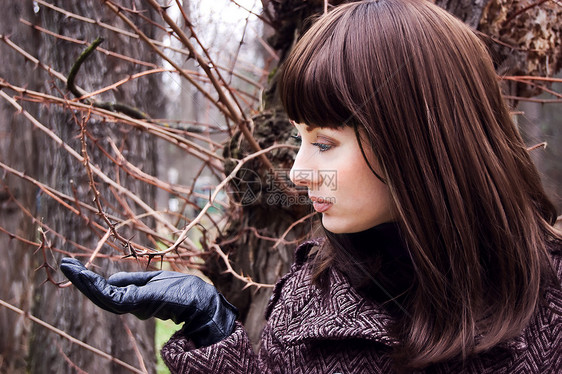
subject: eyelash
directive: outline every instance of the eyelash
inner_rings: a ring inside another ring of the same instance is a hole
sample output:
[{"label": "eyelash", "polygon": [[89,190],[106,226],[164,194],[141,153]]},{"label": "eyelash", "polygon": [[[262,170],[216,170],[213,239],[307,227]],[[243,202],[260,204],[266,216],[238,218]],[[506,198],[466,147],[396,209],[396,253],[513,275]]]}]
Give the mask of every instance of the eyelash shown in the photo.
[{"label": "eyelash", "polygon": [[[323,143],[313,142],[315,143],[311,143],[312,145],[317,147],[318,149],[319,147],[319,152],[325,152],[331,149],[332,147],[331,145]],[[298,135],[290,135],[290,137],[300,142],[302,141],[301,137]]]},{"label": "eyelash", "polygon": [[332,146],[327,144],[321,143],[310,143],[313,145],[317,147],[318,147],[320,152],[324,152],[327,151],[332,148]]}]

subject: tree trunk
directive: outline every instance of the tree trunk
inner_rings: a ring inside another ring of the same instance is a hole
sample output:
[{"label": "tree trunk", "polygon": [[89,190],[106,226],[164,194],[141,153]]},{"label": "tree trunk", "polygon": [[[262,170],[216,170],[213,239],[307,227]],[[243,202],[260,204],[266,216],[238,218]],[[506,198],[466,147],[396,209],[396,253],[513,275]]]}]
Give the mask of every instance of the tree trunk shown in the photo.
[{"label": "tree trunk", "polygon": [[457,17],[470,26],[475,29],[478,27],[484,9],[491,0],[436,0],[435,4],[441,7]]},{"label": "tree trunk", "polygon": [[[0,234],[0,251],[2,258],[0,262],[0,299],[29,312],[32,299],[32,288],[33,268],[31,264],[34,249],[18,240],[11,239],[8,235]],[[5,100],[0,100],[0,161],[31,174],[36,174],[36,166],[32,157],[24,157],[18,150],[29,148],[32,143],[32,128],[22,116],[16,116],[13,109]],[[25,371],[30,325],[26,318],[0,306],[0,373],[16,373]],[[20,201],[27,206],[34,206],[36,190],[29,184],[22,183],[20,179],[6,174],[2,179],[2,188],[0,192],[0,227],[4,227],[10,232],[30,240],[35,238],[35,227],[12,200],[5,187]],[[23,28],[19,22],[20,16],[31,21],[34,17],[30,1],[22,1],[3,8],[3,20],[0,24],[0,34],[9,35],[14,42],[28,50],[36,50],[37,40],[29,28]],[[31,63],[26,62],[21,55],[9,52],[7,46],[1,45],[0,77],[24,82],[31,77],[37,77],[38,73],[34,71]],[[27,88],[34,89],[32,84]],[[37,81],[33,78],[29,81]]]},{"label": "tree trunk", "polygon": [[[141,357],[148,372],[155,372],[154,320],[141,321],[130,315],[118,316],[101,310],[73,287],[60,289],[49,283],[43,283],[46,277],[45,268],[32,271],[44,263],[43,252],[12,240],[3,246],[6,260],[0,266],[13,267],[7,272],[2,271],[2,285],[11,285],[10,289],[1,291],[2,299],[8,300],[44,321],[93,346],[139,369]],[[78,369],[93,373],[130,373],[127,369],[71,343],[41,326],[22,319],[1,307],[2,324],[1,345],[4,363],[0,365],[21,372],[25,369],[32,373],[74,373]],[[155,58],[144,45],[87,23],[81,22],[42,6],[33,11],[34,2],[28,0],[4,8],[17,14],[6,17],[16,38],[43,62],[66,75],[84,48],[34,31],[18,22],[20,16],[54,32],[91,42],[99,36],[106,38],[102,47],[145,61]],[[2,161],[21,170],[36,179],[70,196],[74,194],[82,201],[93,201],[84,166],[20,115],[3,103],[2,125],[9,137],[2,139],[16,151],[2,153]],[[10,190],[19,192],[18,198],[28,201],[27,206],[34,206],[36,218],[50,227],[54,233],[64,233],[64,240],[47,231],[51,246],[70,252],[77,251],[70,243],[74,242],[93,249],[104,232],[94,234],[89,221],[70,212],[29,184],[10,178]],[[127,159],[148,173],[155,174],[156,158],[154,139],[139,131],[93,118],[87,122],[87,129],[100,144],[107,148],[106,137],[112,138],[126,155]],[[155,117],[162,117],[163,101],[159,92],[161,85],[158,76],[141,80],[135,80],[105,95],[104,100],[121,102],[149,112]],[[119,80],[134,72],[126,70],[133,65],[95,52],[83,65],[77,78],[77,84],[89,92]],[[30,112],[75,150],[80,152],[80,128],[73,115],[80,119],[83,114],[52,105],[46,106],[27,104]],[[14,71],[2,71],[2,77],[15,84],[57,95],[61,92],[70,95],[63,84],[27,63],[11,51],[2,57],[12,59],[6,65]],[[61,0],[50,2],[65,10],[127,29],[99,0]],[[2,206],[1,217],[11,220],[11,224],[1,224],[37,242],[37,226],[17,211],[11,217],[4,214],[11,206]],[[118,177],[121,183],[152,206],[155,191],[150,185],[137,181],[121,172]],[[145,270],[142,266],[129,262],[96,259],[94,271],[106,276],[121,270]],[[88,151],[91,161],[116,179],[117,167],[88,139]],[[123,211],[113,211],[118,205],[112,191],[102,184],[98,184],[106,213],[123,216]],[[47,262],[56,269],[63,255],[47,250]],[[123,255],[107,246],[100,253],[102,257],[109,254],[118,256]],[[142,28],[151,37],[157,29],[146,23]],[[57,281],[66,280],[58,271],[54,276]],[[91,216],[89,220],[96,220],[107,226],[100,218]],[[127,229],[121,229],[119,233],[128,238]],[[155,17],[155,13],[147,12],[144,16]],[[124,6],[134,6],[130,0]],[[138,1],[136,7],[143,8]]]}]

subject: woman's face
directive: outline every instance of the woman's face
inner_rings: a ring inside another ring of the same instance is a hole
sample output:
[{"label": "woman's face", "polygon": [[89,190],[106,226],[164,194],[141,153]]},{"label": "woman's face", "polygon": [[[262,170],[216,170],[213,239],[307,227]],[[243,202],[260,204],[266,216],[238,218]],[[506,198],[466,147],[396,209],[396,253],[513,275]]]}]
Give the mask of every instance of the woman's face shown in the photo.
[{"label": "woman's face", "polygon": [[[322,213],[322,223],[327,230],[336,233],[352,233],[362,231],[382,223],[392,221],[394,218],[390,193],[388,187],[373,174],[363,156],[353,128],[346,126],[341,129],[319,128],[309,129],[305,124],[294,124],[301,138],[301,145],[290,174],[291,179],[296,186],[307,186],[309,197],[313,202],[315,210]],[[372,150],[367,146],[363,146],[364,150],[371,166],[380,175]]]}]

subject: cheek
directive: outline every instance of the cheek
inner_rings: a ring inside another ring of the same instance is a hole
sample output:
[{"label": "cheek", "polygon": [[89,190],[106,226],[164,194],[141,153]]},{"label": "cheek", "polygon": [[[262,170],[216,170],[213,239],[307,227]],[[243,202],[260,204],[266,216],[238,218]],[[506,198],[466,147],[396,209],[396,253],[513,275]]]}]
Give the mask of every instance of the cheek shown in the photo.
[{"label": "cheek", "polygon": [[372,217],[390,217],[392,208],[392,200],[388,186],[381,181],[367,168],[348,168],[341,171],[337,176],[342,178],[338,182],[337,198],[343,203],[350,212],[354,212],[359,217],[367,218]]},{"label": "cheek", "polygon": [[350,163],[347,167],[341,168],[338,172],[338,191],[343,194],[348,195],[350,198],[364,201],[365,198],[373,198],[384,194],[387,190],[387,186],[378,179],[366,165],[364,160],[361,158]]}]

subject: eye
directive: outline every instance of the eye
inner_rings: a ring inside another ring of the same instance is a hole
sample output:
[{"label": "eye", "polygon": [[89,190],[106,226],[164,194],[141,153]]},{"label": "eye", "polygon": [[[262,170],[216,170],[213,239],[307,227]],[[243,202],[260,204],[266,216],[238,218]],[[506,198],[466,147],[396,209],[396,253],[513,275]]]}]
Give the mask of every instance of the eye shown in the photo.
[{"label": "eye", "polygon": [[317,143],[318,142],[314,143],[310,143],[313,145],[317,147],[318,147],[320,152],[324,152],[327,151],[332,148],[332,145],[321,143]]},{"label": "eye", "polygon": [[[320,152],[324,152],[330,150],[333,146],[334,145],[323,143],[318,142],[309,143],[318,148]],[[298,133],[294,133],[290,135],[290,138],[295,139],[296,142],[300,144],[302,142],[302,138]]]}]

